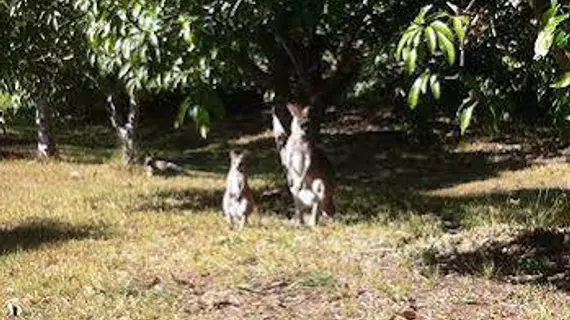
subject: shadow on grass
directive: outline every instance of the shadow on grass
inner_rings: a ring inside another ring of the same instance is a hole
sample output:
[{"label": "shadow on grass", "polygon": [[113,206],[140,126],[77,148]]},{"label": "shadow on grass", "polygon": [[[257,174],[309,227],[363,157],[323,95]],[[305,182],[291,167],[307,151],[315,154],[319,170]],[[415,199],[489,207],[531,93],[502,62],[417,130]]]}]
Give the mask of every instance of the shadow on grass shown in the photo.
[{"label": "shadow on grass", "polygon": [[348,210],[340,217],[344,222],[351,224],[371,220],[396,220],[408,217],[412,215],[431,215],[441,219],[444,229],[469,228],[489,221],[520,224],[535,227],[554,227],[570,225],[570,194],[568,190],[560,189],[530,189],[505,192],[497,192],[489,194],[454,196],[442,196],[428,195],[410,190],[406,191],[395,188],[389,188],[377,190],[371,189],[354,188],[349,190],[341,190],[339,199],[340,207]]},{"label": "shadow on grass", "polygon": [[103,228],[86,225],[76,226],[52,220],[33,220],[35,221],[26,222],[13,227],[4,227],[0,226],[0,255],[4,254],[8,254],[22,250],[22,251],[33,250],[47,244],[51,244],[77,240],[99,238],[103,236]]},{"label": "shadow on grass", "polygon": [[159,190],[152,193],[139,196],[140,201],[138,206],[131,208],[131,212],[157,212],[161,213],[165,212],[179,214],[185,211],[200,212],[204,211],[221,210],[223,191],[214,189],[204,189],[190,188],[185,190],[173,189],[169,189]]},{"label": "shadow on grass", "polygon": [[[185,190],[175,189],[165,189],[156,191],[150,194],[139,195],[138,205],[130,209],[131,212],[152,212],[176,214],[184,214],[184,212],[198,213],[205,212],[217,212],[222,213],[222,201],[224,190],[214,189],[206,189],[190,188]],[[291,217],[293,213],[293,203],[286,195],[282,194],[261,195],[263,191],[253,190],[257,208],[262,215],[269,215]]]},{"label": "shadow on grass", "polygon": [[467,252],[439,255],[432,253],[426,257],[426,262],[433,266],[438,266],[439,270],[445,273],[458,273],[464,275],[481,275],[485,274],[496,280],[514,283],[545,285],[552,285],[561,290],[570,291],[570,232],[566,230],[552,230],[538,229],[531,231],[526,231],[519,234],[512,240],[505,242],[499,242],[493,241]]}]

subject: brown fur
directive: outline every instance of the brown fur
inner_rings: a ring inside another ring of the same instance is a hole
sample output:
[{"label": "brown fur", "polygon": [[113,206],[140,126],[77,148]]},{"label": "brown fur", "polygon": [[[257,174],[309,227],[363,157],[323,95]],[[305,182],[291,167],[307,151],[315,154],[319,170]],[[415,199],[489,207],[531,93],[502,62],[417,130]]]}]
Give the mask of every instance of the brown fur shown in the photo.
[{"label": "brown fur", "polygon": [[313,143],[306,135],[306,125],[308,125],[308,115],[309,107],[301,107],[297,105],[288,104],[288,108],[293,117],[291,125],[291,133],[285,147],[285,165],[288,171],[287,178],[290,185],[290,189],[295,201],[296,212],[301,223],[305,223],[300,212],[302,207],[311,207],[311,218],[310,225],[316,225],[320,214],[332,217],[335,213],[335,207],[333,198],[336,187],[333,166],[322,150]]},{"label": "brown fur", "polygon": [[226,183],[226,190],[223,197],[222,205],[225,217],[232,229],[233,229],[237,219],[240,231],[244,227],[250,214],[255,208],[253,193],[248,184],[247,159],[249,153],[247,152],[239,153],[233,150],[230,153],[230,169],[227,176]]}]

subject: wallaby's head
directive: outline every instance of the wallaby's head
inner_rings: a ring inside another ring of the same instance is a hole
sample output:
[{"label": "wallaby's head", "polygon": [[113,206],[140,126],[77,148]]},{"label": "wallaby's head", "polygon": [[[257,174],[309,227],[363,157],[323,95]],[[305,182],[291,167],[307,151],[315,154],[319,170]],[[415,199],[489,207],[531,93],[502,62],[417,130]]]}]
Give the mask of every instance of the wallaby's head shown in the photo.
[{"label": "wallaby's head", "polygon": [[151,165],[151,164],[153,161],[153,157],[149,155],[147,155],[144,160],[144,165],[147,166]]},{"label": "wallaby's head", "polygon": [[236,170],[243,173],[246,173],[249,153],[247,150],[241,151],[242,152],[235,150],[231,150],[230,153],[230,170]]},{"label": "wallaby's head", "polygon": [[304,136],[308,130],[309,124],[309,116],[310,106],[303,106],[296,104],[288,103],[287,107],[289,111],[292,116],[291,129],[291,135]]}]

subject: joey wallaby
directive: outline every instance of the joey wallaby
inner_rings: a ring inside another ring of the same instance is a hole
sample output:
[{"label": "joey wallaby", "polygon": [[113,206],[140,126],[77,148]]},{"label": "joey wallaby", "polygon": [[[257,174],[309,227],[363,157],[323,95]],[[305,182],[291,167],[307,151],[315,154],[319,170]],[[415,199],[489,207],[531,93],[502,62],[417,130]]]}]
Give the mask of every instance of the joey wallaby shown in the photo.
[{"label": "joey wallaby", "polygon": [[309,106],[301,106],[294,104],[288,104],[287,107],[293,118],[291,124],[291,131],[284,149],[284,159],[289,187],[294,199],[296,214],[300,224],[305,224],[302,212],[302,209],[307,207],[311,208],[311,216],[308,224],[315,227],[321,214],[331,217],[335,214],[335,207],[333,199],[333,195],[336,188],[333,169],[332,165],[322,150],[316,146],[312,140],[307,136],[307,131],[309,123],[309,119],[308,115],[310,108]]},{"label": "joey wallaby", "polygon": [[147,176],[168,176],[183,175],[187,175],[186,171],[180,166],[174,163],[167,161],[154,158],[150,156],[147,156],[144,161],[144,165],[146,168]]},{"label": "joey wallaby", "polygon": [[239,152],[233,149],[230,153],[230,167],[226,181],[226,189],[223,198],[222,206],[225,217],[231,228],[237,223],[240,230],[244,227],[247,222],[249,214],[253,211],[255,205],[252,192],[248,184],[248,176],[247,165],[249,153],[248,151]]}]

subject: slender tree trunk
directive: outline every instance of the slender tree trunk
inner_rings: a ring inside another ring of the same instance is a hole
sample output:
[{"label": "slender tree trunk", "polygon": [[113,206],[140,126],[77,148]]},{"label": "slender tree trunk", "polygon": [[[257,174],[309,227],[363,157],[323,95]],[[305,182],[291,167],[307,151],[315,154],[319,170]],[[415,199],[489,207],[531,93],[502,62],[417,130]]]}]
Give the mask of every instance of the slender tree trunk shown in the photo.
[{"label": "slender tree trunk", "polygon": [[309,117],[310,119],[308,133],[309,137],[313,139],[316,142],[320,142],[321,138],[321,128],[323,123],[325,119],[326,108],[326,104],[320,98],[311,99],[311,104],[312,108]]},{"label": "slender tree trunk", "polygon": [[138,104],[134,98],[129,99],[129,110],[126,121],[122,124],[120,117],[117,112],[116,106],[114,102],[112,94],[107,95],[108,108],[110,115],[110,120],[111,124],[115,130],[118,138],[122,146],[123,152],[123,160],[125,165],[134,165],[139,159],[139,155],[138,136],[137,132],[138,124],[139,108]]},{"label": "slender tree trunk", "polygon": [[55,141],[51,132],[49,124],[49,109],[48,105],[46,101],[42,99],[36,105],[36,121],[38,133],[38,140],[37,147],[38,157],[43,159],[50,158],[56,155],[57,151]]}]

